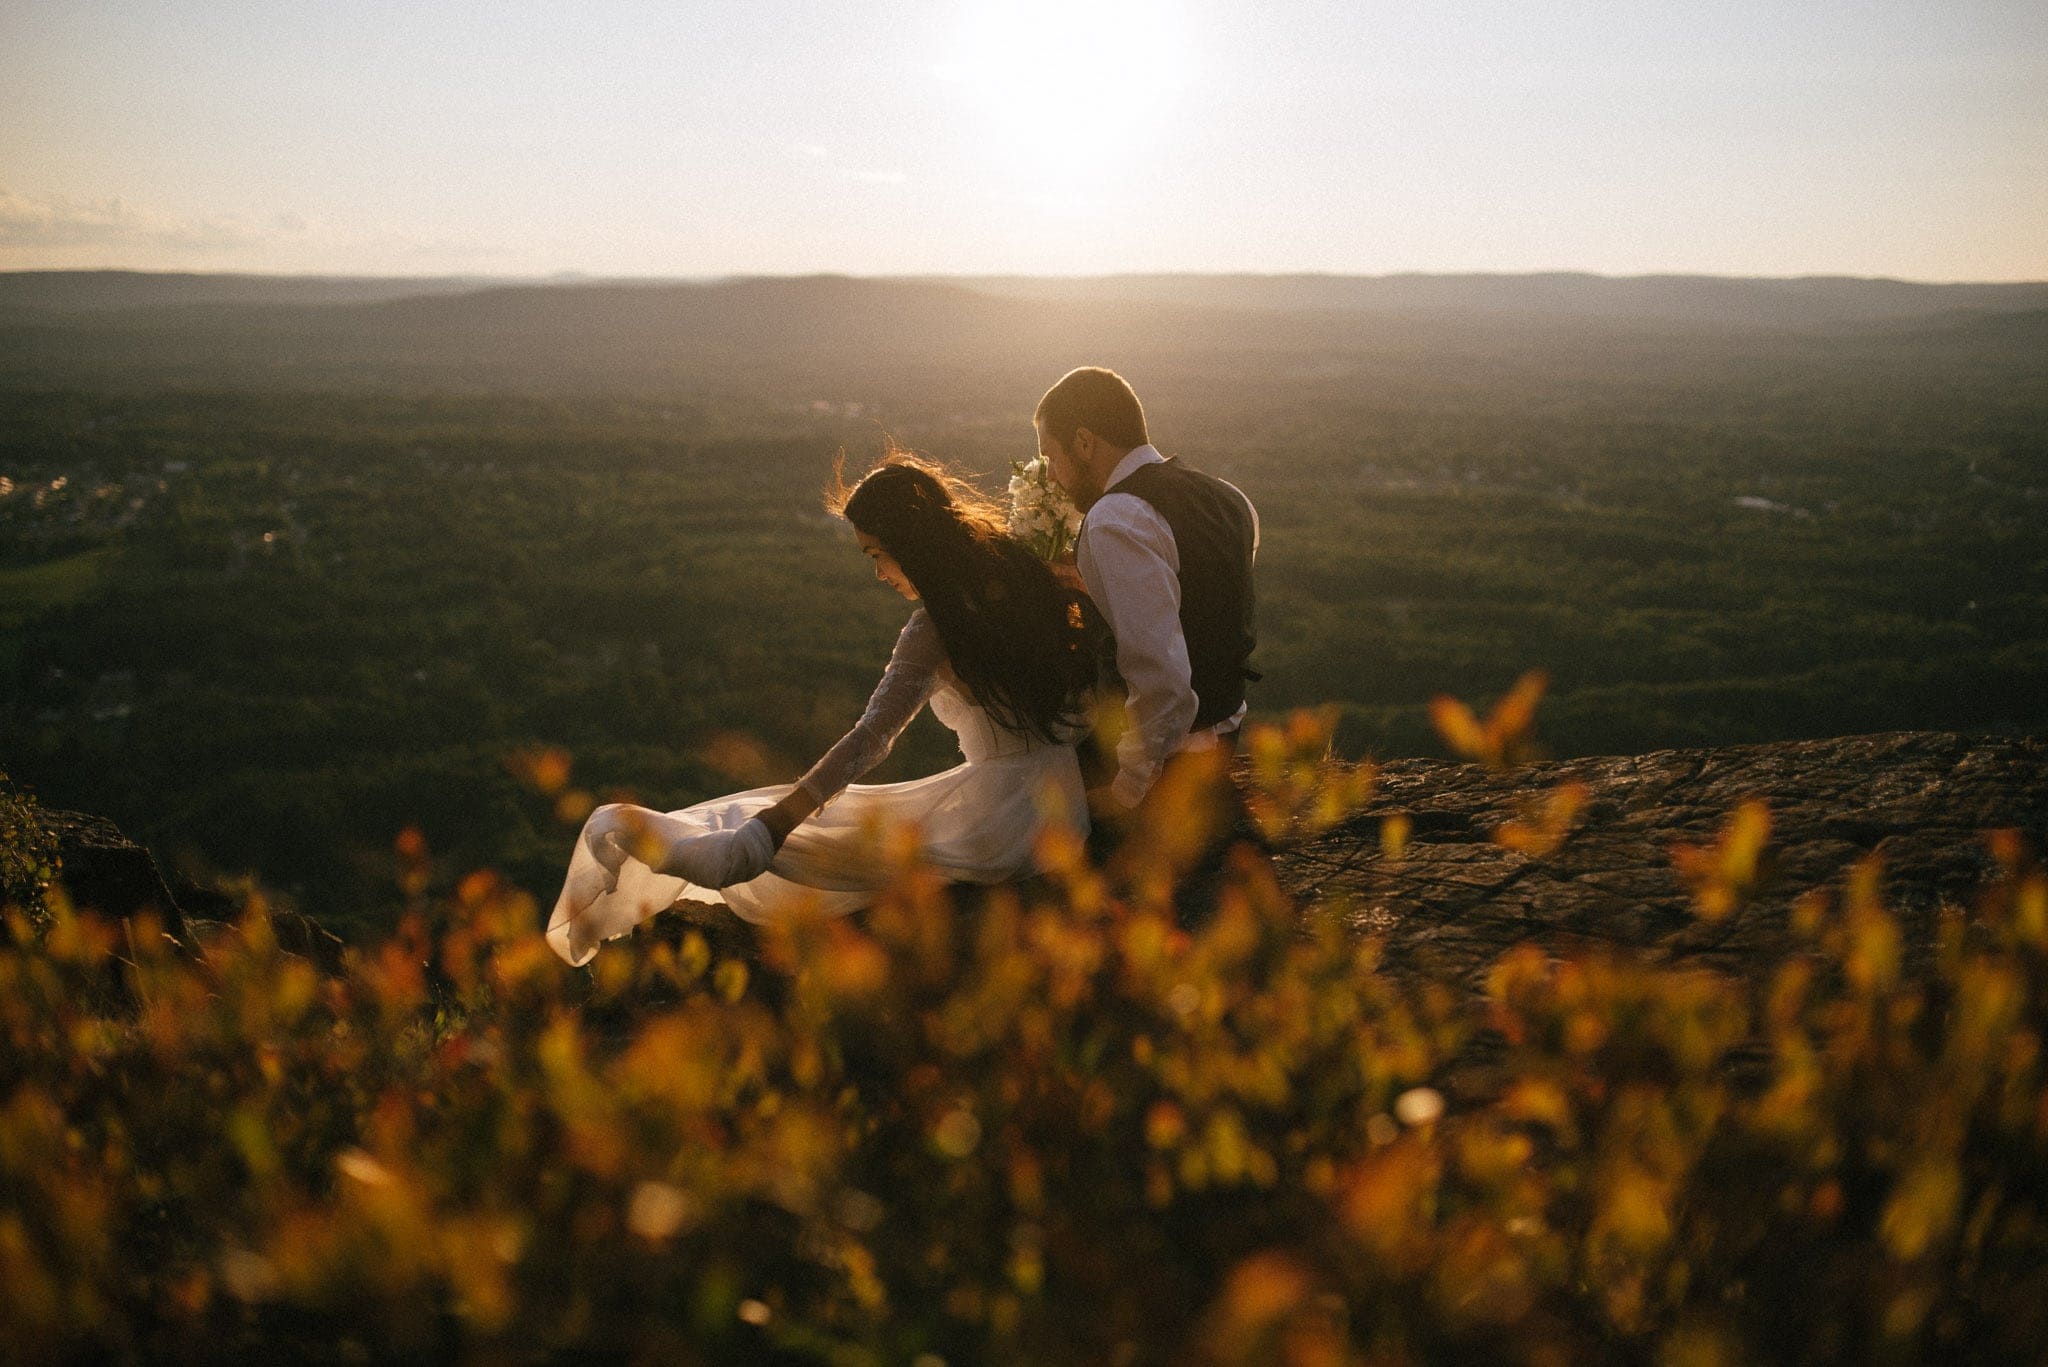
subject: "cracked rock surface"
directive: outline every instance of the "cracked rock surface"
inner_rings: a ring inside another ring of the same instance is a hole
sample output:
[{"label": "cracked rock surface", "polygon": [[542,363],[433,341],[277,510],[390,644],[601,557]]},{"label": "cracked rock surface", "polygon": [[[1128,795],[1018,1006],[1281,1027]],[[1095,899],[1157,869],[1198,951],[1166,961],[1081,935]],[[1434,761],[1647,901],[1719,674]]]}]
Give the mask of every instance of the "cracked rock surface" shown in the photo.
[{"label": "cracked rock surface", "polygon": [[[1762,974],[1801,944],[1788,925],[1791,900],[1808,889],[1838,887],[1850,865],[1873,852],[1882,860],[1886,898],[1903,919],[1909,966],[1927,955],[1942,902],[1964,903],[1993,866],[1983,836],[1991,828],[2018,828],[2037,852],[2048,849],[2048,737],[1991,737],[1913,732],[1538,763],[1498,774],[1476,765],[1419,759],[1385,762],[1370,806],[1345,824],[1274,856],[1281,883],[1300,900],[1339,899],[1358,928],[1384,936],[1389,969],[1444,969],[1477,986],[1487,966],[1510,947],[1529,941],[1558,952],[1612,943],[1669,963],[1696,963],[1739,974]],[[1699,919],[1669,856],[1674,843],[1709,844],[1738,804],[1753,797],[1768,803],[1773,820],[1765,881],[1752,899],[1718,924]],[[1534,859],[1493,842],[1493,832],[1526,804],[1569,780],[1586,784],[1591,794],[1559,847]],[[1382,853],[1382,821],[1398,813],[1408,817],[1412,832],[1397,859]]]}]

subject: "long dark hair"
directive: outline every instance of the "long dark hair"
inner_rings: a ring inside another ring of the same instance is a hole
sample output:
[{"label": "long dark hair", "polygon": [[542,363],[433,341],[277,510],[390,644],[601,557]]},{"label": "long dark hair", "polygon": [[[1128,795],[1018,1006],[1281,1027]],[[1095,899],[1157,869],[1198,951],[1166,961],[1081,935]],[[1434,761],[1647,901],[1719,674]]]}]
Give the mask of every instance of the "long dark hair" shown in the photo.
[{"label": "long dark hair", "polygon": [[849,488],[837,466],[826,506],[881,544],[909,579],[938,632],[955,673],[974,701],[1005,727],[1057,742],[1060,728],[1080,721],[1080,696],[1096,677],[1092,631],[1078,598],[1035,553],[1008,532],[1003,509],[973,487],[936,464],[892,447],[871,471]]}]

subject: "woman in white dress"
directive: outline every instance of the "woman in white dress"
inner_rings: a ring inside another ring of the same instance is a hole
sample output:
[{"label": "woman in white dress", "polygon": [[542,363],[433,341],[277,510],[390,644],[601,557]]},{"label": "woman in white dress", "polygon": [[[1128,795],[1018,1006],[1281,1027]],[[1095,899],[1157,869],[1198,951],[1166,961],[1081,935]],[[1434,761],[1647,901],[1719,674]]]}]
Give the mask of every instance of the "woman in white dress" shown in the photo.
[{"label": "woman in white dress", "polygon": [[[866,906],[888,877],[878,836],[891,826],[914,825],[921,861],[957,882],[998,882],[1032,872],[1039,835],[1054,822],[1085,833],[1087,808],[1073,743],[1085,728],[1079,699],[1095,678],[1095,653],[1077,595],[1005,527],[1004,511],[941,468],[894,451],[851,490],[837,483],[830,504],[851,523],[878,580],[921,606],[911,614],[861,718],[799,781],[722,797],[667,813],[627,804],[600,806],[585,824],[546,932],[549,943],[572,966],[588,962],[599,945],[682,900],[721,901],[746,920],[763,924],[810,906],[837,915]],[[886,757],[900,733],[926,704],[958,736],[963,762],[931,777],[882,786],[854,782]]]}]

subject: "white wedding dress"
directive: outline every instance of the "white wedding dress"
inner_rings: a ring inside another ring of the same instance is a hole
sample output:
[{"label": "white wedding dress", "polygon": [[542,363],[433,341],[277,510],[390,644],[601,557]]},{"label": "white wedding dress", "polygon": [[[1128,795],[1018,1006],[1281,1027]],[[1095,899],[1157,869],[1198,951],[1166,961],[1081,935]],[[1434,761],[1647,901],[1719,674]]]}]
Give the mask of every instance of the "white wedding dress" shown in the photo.
[{"label": "white wedding dress", "polygon": [[[799,782],[822,806],[790,833],[765,874],[721,889],[702,888],[629,857],[620,869],[615,883],[592,851],[605,835],[616,830],[629,850],[648,833],[662,846],[739,826],[792,792],[789,784],[754,789],[665,813],[616,803],[600,808],[586,821],[545,935],[552,948],[572,966],[589,962],[600,945],[683,900],[723,902],[749,922],[768,923],[804,907],[839,915],[865,907],[888,880],[883,837],[892,827],[915,826],[920,861],[955,881],[991,884],[1031,873],[1040,834],[1053,823],[1086,833],[1086,801],[1071,735],[1059,744],[1001,726],[960,687],[930,617],[920,608],[909,619],[860,720]],[[927,778],[883,785],[853,783],[886,757],[900,733],[925,705],[957,735],[964,762]]]}]

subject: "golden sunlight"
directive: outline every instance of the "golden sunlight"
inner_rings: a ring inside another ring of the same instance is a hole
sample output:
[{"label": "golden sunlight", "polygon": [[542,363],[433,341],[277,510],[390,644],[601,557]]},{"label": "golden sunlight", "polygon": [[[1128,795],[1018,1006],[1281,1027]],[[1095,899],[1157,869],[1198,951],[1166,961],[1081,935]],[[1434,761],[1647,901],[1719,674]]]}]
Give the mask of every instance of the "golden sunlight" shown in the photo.
[{"label": "golden sunlight", "polygon": [[1136,149],[1158,126],[1185,74],[1183,42],[1171,6],[1160,0],[982,0],[965,8],[954,56],[934,69],[940,78],[961,87],[985,118],[993,139],[991,150],[1020,174],[1056,184],[1103,171]]}]

